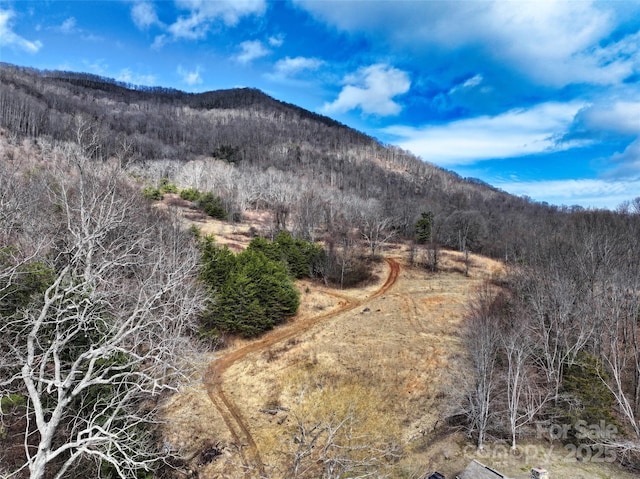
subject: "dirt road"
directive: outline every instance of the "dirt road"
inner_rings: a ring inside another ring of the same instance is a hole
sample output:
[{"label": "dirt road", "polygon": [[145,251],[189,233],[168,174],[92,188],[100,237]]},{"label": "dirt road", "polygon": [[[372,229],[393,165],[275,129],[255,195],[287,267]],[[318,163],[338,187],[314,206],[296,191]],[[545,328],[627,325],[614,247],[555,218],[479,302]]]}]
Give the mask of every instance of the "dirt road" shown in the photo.
[{"label": "dirt road", "polygon": [[386,282],[367,299],[358,300],[332,291],[331,296],[339,298],[339,307],[328,312],[289,323],[271,331],[262,337],[224,355],[212,362],[205,377],[205,383],[209,398],[219,412],[238,448],[244,467],[248,470],[257,470],[261,478],[266,476],[260,452],[243,416],[236,404],[225,394],[224,385],[224,372],[232,366],[245,358],[250,354],[262,352],[279,343],[293,338],[305,332],[322,321],[364,305],[369,301],[386,293],[397,281],[400,271],[400,265],[394,258],[386,258],[389,270]]}]

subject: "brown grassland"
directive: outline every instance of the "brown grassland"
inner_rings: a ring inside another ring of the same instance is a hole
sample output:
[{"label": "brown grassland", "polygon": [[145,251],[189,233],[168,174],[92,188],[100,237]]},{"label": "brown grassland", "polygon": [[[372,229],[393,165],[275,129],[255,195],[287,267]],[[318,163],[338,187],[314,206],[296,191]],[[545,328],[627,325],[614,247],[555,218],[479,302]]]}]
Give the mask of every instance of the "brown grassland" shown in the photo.
[{"label": "brown grassland", "polygon": [[[464,275],[464,257],[458,252],[442,251],[441,272],[433,273],[406,265],[406,252],[402,245],[391,245],[383,252],[387,261],[377,264],[376,282],[357,289],[339,290],[328,288],[318,282],[300,281],[301,307],[296,317],[257,340],[234,340],[202,362],[202,377],[173,397],[163,410],[167,421],[165,436],[169,446],[182,452],[199,478],[290,477],[291,458],[300,445],[300,425],[310,429],[317,424],[332,424],[349,417],[348,428],[353,444],[367,446],[361,456],[384,449],[386,467],[379,472],[386,477],[418,478],[437,469],[450,479],[474,457],[514,478],[530,477],[530,467],[546,467],[554,478],[607,478],[630,479],[634,477],[607,463],[575,461],[561,445],[538,440],[523,441],[518,455],[509,454],[507,443],[492,444],[480,455],[465,434],[446,425],[444,418],[458,405],[468,365],[460,340],[460,327],[470,298],[483,283],[504,274],[502,263],[472,254],[469,276]],[[249,240],[247,224],[233,226],[216,220],[198,224],[204,232],[214,234],[220,243],[241,249]]]}]

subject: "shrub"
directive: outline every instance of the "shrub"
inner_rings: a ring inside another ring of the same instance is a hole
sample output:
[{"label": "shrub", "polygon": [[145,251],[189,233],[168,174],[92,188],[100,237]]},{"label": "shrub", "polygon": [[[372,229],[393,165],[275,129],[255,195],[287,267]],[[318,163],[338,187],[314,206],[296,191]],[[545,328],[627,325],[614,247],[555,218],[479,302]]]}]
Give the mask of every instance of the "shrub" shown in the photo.
[{"label": "shrub", "polygon": [[184,189],[180,191],[180,198],[189,201],[196,202],[200,199],[201,195],[200,191],[194,188],[187,188],[189,189]]},{"label": "shrub", "polygon": [[247,249],[260,251],[273,261],[279,261],[283,262],[292,276],[296,278],[313,277],[319,274],[320,269],[325,260],[325,252],[321,246],[306,241],[302,239],[295,239],[287,232],[284,231],[279,233],[274,242],[270,242],[263,238],[259,237],[254,238]]},{"label": "shrub", "polygon": [[164,177],[162,179],[161,177],[159,188],[158,188],[161,193],[173,193],[177,194],[178,193],[178,189],[176,185],[170,182],[168,178]]},{"label": "shrub", "polygon": [[8,414],[8,411],[16,407],[25,406],[27,402],[26,397],[20,394],[9,394],[0,398],[0,414]]},{"label": "shrub", "polygon": [[223,205],[222,199],[211,192],[206,192],[208,193],[201,194],[199,199],[197,203],[198,208],[202,209],[206,214],[214,218],[219,219],[227,219],[227,213]]},{"label": "shrub", "polygon": [[[22,265],[17,268],[11,282],[7,284],[3,282],[9,278],[0,279],[0,316],[10,316],[22,308],[27,306],[35,295],[42,294],[54,280],[54,271],[43,262],[33,261]],[[10,257],[12,251],[8,248],[0,249],[0,268],[5,267],[10,267],[11,263]]]},{"label": "shrub", "polygon": [[164,194],[169,193],[178,193],[178,190],[175,184],[169,182],[168,178],[161,178],[158,188],[150,187],[145,187],[142,192],[143,196],[147,199],[153,201],[160,201],[164,199]]},{"label": "shrub", "polygon": [[211,192],[204,193],[194,188],[188,188],[180,191],[180,195],[181,199],[194,202],[197,208],[201,210],[207,215],[217,219],[227,219],[228,214],[220,197]]},{"label": "shrub", "polygon": [[152,201],[160,201],[162,200],[164,196],[160,189],[151,187],[147,187],[143,189],[142,193],[145,198]]},{"label": "shrub", "polygon": [[188,228],[189,235],[190,233],[196,240],[200,238],[201,236],[201,231],[199,227],[197,225],[193,224]]},{"label": "shrub", "polygon": [[215,336],[221,333],[230,333],[248,337],[257,336],[296,313],[299,305],[299,295],[283,263],[269,259],[263,252],[255,250],[248,250],[235,255],[226,247],[217,247],[211,237],[206,237],[201,241],[202,259],[201,278],[208,288],[212,300],[207,311],[203,316],[202,333],[207,336]]}]

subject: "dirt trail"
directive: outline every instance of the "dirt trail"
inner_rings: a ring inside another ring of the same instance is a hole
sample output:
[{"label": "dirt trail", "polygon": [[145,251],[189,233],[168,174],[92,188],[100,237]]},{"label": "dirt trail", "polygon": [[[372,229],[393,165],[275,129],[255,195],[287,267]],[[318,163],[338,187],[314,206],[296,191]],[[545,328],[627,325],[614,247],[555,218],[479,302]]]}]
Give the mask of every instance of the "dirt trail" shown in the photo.
[{"label": "dirt trail", "polygon": [[221,415],[237,446],[244,466],[248,469],[253,468],[258,471],[261,477],[266,477],[263,462],[258,448],[238,407],[224,392],[224,373],[234,364],[242,360],[250,354],[263,351],[278,343],[295,337],[305,332],[322,321],[354,309],[386,293],[397,281],[400,271],[400,264],[394,258],[385,258],[389,268],[389,274],[384,284],[370,296],[363,300],[354,299],[334,292],[329,294],[340,299],[339,307],[328,312],[297,321],[273,330],[257,340],[224,355],[212,362],[205,376],[205,384],[209,398]]}]

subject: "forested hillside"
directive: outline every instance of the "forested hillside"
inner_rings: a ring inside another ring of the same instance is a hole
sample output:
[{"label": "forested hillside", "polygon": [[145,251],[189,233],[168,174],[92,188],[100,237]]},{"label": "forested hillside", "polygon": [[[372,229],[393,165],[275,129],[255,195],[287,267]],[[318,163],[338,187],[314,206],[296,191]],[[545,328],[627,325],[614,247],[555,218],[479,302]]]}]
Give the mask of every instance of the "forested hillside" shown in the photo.
[{"label": "forested hillside", "polygon": [[228,210],[238,215],[247,208],[259,206],[271,209],[292,229],[309,229],[309,220],[320,229],[340,229],[337,213],[342,213],[351,224],[352,210],[367,210],[399,235],[411,238],[415,223],[423,212],[431,213],[433,239],[443,245],[506,258],[519,256],[523,247],[522,237],[552,216],[559,222],[564,214],[555,208],[511,196],[477,180],[460,178],[393,146],[388,146],[328,118],[276,100],[256,90],[239,89],[193,94],[159,88],[136,88],[92,75],[63,72],[42,72],[4,64],[0,70],[0,125],[20,136],[81,142],[93,158],[125,157],[147,175],[174,179],[189,161],[202,160],[216,163],[217,179],[212,179],[211,167],[206,178],[192,162],[190,173],[180,179],[188,186],[215,191],[226,201]]},{"label": "forested hillside", "polygon": [[469,430],[481,449],[487,436],[508,437],[514,451],[519,438],[533,433],[531,429],[535,424],[539,436],[552,440],[559,439],[581,460],[589,460],[599,454],[610,462],[618,460],[640,468],[640,249],[637,239],[640,235],[640,201],[636,200],[621,212],[589,211],[572,213],[563,224],[550,224],[544,235],[533,231],[529,240],[532,245],[524,261],[510,265],[510,274],[500,288],[486,287],[471,301],[464,342],[472,361],[475,380],[462,409],[468,421]]},{"label": "forested hillside", "polygon": [[[4,64],[0,68],[0,422],[0,473],[19,471],[17,477],[147,477],[159,474],[169,460],[182,460],[177,449],[168,448],[157,429],[156,406],[192,374],[188,358],[207,339],[229,334],[250,338],[283,323],[297,312],[301,295],[294,278],[310,278],[335,287],[361,286],[372,280],[368,266],[396,239],[396,277],[400,261],[418,277],[415,288],[424,291],[441,271],[442,249],[454,249],[461,266],[452,273],[463,282],[470,278],[470,251],[504,261],[506,275],[473,278],[486,283],[469,301],[467,319],[452,331],[451,348],[460,348],[461,377],[458,386],[435,397],[450,406],[441,430],[464,429],[480,450],[491,440],[509,441],[515,451],[520,441],[565,428],[563,439],[590,457],[599,453],[637,469],[640,458],[640,198],[630,199],[614,212],[538,204],[444,170],[324,117],[276,100],[253,88],[193,94],[159,88],[139,88],[86,74],[36,71]],[[244,252],[235,253],[197,231],[207,216],[238,224],[248,216],[267,218],[246,235],[254,238]],[[416,445],[409,442],[381,461],[389,470]],[[585,434],[585,428],[601,424],[615,428],[615,434]],[[156,201],[171,194],[161,206]]]}]

